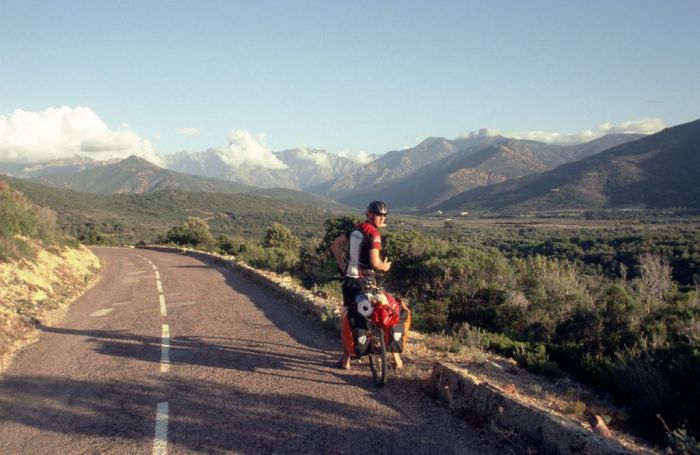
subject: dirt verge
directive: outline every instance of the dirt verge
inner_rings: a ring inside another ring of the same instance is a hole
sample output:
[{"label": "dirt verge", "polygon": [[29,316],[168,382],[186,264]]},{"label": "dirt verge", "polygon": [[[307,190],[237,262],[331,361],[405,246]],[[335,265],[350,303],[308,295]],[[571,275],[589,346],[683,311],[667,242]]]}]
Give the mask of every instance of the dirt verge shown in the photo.
[{"label": "dirt verge", "polygon": [[32,261],[25,260],[0,263],[0,372],[4,371],[11,363],[12,359],[18,350],[34,341],[38,333],[37,324],[50,325],[62,319],[70,303],[94,282],[95,273],[100,267],[99,259],[89,250],[81,245],[79,248],[55,247],[46,250],[32,240],[24,239],[37,250],[36,260]]}]

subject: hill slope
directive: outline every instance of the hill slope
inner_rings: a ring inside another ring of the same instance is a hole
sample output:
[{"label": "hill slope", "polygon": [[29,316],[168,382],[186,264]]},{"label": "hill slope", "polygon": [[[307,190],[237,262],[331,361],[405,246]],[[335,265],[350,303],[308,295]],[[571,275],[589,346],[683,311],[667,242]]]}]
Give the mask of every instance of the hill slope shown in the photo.
[{"label": "hill slope", "polygon": [[255,187],[236,183],[217,180],[170,171],[159,167],[141,158],[132,156],[115,163],[103,166],[86,169],[71,175],[59,175],[53,174],[45,175],[35,178],[37,182],[52,186],[67,188],[79,191],[100,194],[127,193],[146,193],[168,189],[181,191],[238,193],[250,191]]},{"label": "hill slope", "polygon": [[249,194],[197,193],[168,190],[141,194],[92,194],[50,187],[25,180],[0,176],[0,182],[7,181],[36,203],[51,208],[57,213],[59,226],[74,237],[83,238],[99,234],[112,243],[135,242],[141,240],[150,241],[167,230],[184,222],[188,216],[197,216],[206,220],[215,234],[224,233],[257,239],[262,237],[267,227],[276,222],[288,225],[300,237],[317,232],[319,222],[329,216],[329,212],[312,205],[291,200],[283,194],[284,199],[275,199],[269,196],[257,196]]},{"label": "hill slope", "polygon": [[435,207],[444,210],[485,209],[509,212],[544,210],[639,207],[648,208],[686,207],[700,210],[700,120],[688,123],[669,128],[650,136],[615,147],[580,161],[563,165],[551,171],[496,185],[475,189],[459,194]]},{"label": "hill slope", "polygon": [[356,189],[347,194],[335,197],[340,201],[350,205],[361,206],[364,201],[380,198],[394,207],[405,209],[426,208],[444,201],[460,193],[476,187],[489,185],[536,173],[544,172],[564,163],[597,153],[611,146],[637,139],[641,135],[615,135],[602,138],[588,143],[571,146],[562,146],[533,141],[524,141],[500,137],[494,138],[487,142],[476,142],[428,164],[402,178],[370,186],[362,191]]},{"label": "hill slope", "polygon": [[252,194],[279,200],[289,200],[310,204],[316,207],[328,210],[347,210],[347,207],[321,195],[287,189],[283,190],[263,189],[239,183],[180,173],[161,168],[143,159],[133,156],[118,162],[88,169],[69,175],[43,175],[34,179],[39,183],[60,188],[70,189],[81,192],[100,194],[141,194],[167,190],[172,191],[203,193]]}]

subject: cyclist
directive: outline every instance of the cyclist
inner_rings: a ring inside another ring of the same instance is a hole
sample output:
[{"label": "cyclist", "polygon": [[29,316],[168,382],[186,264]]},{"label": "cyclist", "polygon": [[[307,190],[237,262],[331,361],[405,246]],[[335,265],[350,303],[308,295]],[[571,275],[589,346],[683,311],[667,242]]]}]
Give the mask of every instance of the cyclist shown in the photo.
[{"label": "cyclist", "polygon": [[[366,317],[358,312],[355,302],[355,297],[365,289],[376,285],[375,272],[386,272],[390,270],[391,264],[387,258],[381,259],[381,235],[377,229],[384,227],[388,212],[386,204],[381,201],[373,201],[368,204],[366,212],[366,220],[362,223],[357,224],[350,232],[339,235],[332,244],[332,249],[339,271],[344,277],[342,289],[345,311],[342,321],[342,331],[343,357],[338,363],[339,368],[350,369],[350,358],[361,355],[366,351]],[[397,369],[402,367],[402,362],[398,353],[393,353]],[[347,247],[348,259],[347,265],[344,254]]]}]

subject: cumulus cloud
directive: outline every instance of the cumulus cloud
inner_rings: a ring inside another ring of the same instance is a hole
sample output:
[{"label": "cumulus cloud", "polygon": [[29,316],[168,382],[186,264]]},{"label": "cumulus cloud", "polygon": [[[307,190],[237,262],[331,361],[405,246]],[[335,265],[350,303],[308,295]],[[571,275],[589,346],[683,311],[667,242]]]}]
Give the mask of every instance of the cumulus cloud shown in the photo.
[{"label": "cumulus cloud", "polygon": [[316,151],[312,151],[302,147],[302,148],[297,149],[296,157],[300,159],[310,161],[315,163],[319,167],[330,167],[330,162],[327,155],[325,153]]},{"label": "cumulus cloud", "polygon": [[104,160],[116,158],[125,158],[131,155],[135,155],[160,165],[164,164],[161,156],[155,152],[150,143],[129,130],[127,126],[112,131],[90,108],[84,107],[73,108],[64,106],[59,108],[51,108],[37,112],[17,110],[8,115],[0,115],[0,161],[24,163],[31,163],[80,157],[87,157],[97,160]]},{"label": "cumulus cloud", "polygon": [[196,136],[200,134],[200,130],[196,128],[190,127],[184,127],[180,128],[175,128],[175,131],[181,135],[191,137]]},{"label": "cumulus cloud", "polygon": [[286,169],[288,166],[276,157],[272,151],[267,148],[264,135],[260,134],[253,136],[249,131],[233,129],[228,136],[229,143],[226,148],[217,150],[222,160],[229,165],[238,166],[245,165],[256,166],[260,166],[267,169]]},{"label": "cumulus cloud", "polygon": [[363,150],[357,151],[343,150],[338,152],[338,156],[340,156],[362,164],[366,164],[376,159],[376,156],[367,152]]},{"label": "cumulus cloud", "polygon": [[502,134],[499,130],[491,128],[481,128],[481,129],[465,134],[460,138],[468,138],[489,137],[494,137]]},{"label": "cumulus cloud", "polygon": [[505,136],[517,139],[522,139],[531,140],[560,145],[570,145],[582,143],[594,140],[609,134],[653,134],[665,128],[664,120],[657,118],[644,118],[630,121],[617,125],[609,123],[605,123],[596,128],[586,130],[576,133],[561,133],[542,131],[533,131],[522,133],[506,133]]}]

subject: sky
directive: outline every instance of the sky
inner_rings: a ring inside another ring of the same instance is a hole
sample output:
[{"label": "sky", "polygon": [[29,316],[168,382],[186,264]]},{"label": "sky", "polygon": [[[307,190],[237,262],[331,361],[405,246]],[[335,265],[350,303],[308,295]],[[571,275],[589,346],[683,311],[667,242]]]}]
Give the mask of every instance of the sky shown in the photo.
[{"label": "sky", "polygon": [[29,162],[76,155],[102,158],[134,154],[158,161],[160,155],[181,151],[197,152],[213,148],[251,156],[298,147],[317,149],[359,158],[414,146],[427,137],[455,138],[485,128],[505,135],[565,143],[591,139],[609,132],[651,132],[700,118],[700,1],[594,0],[403,1],[267,0],[246,1],[0,0],[0,160]]}]

